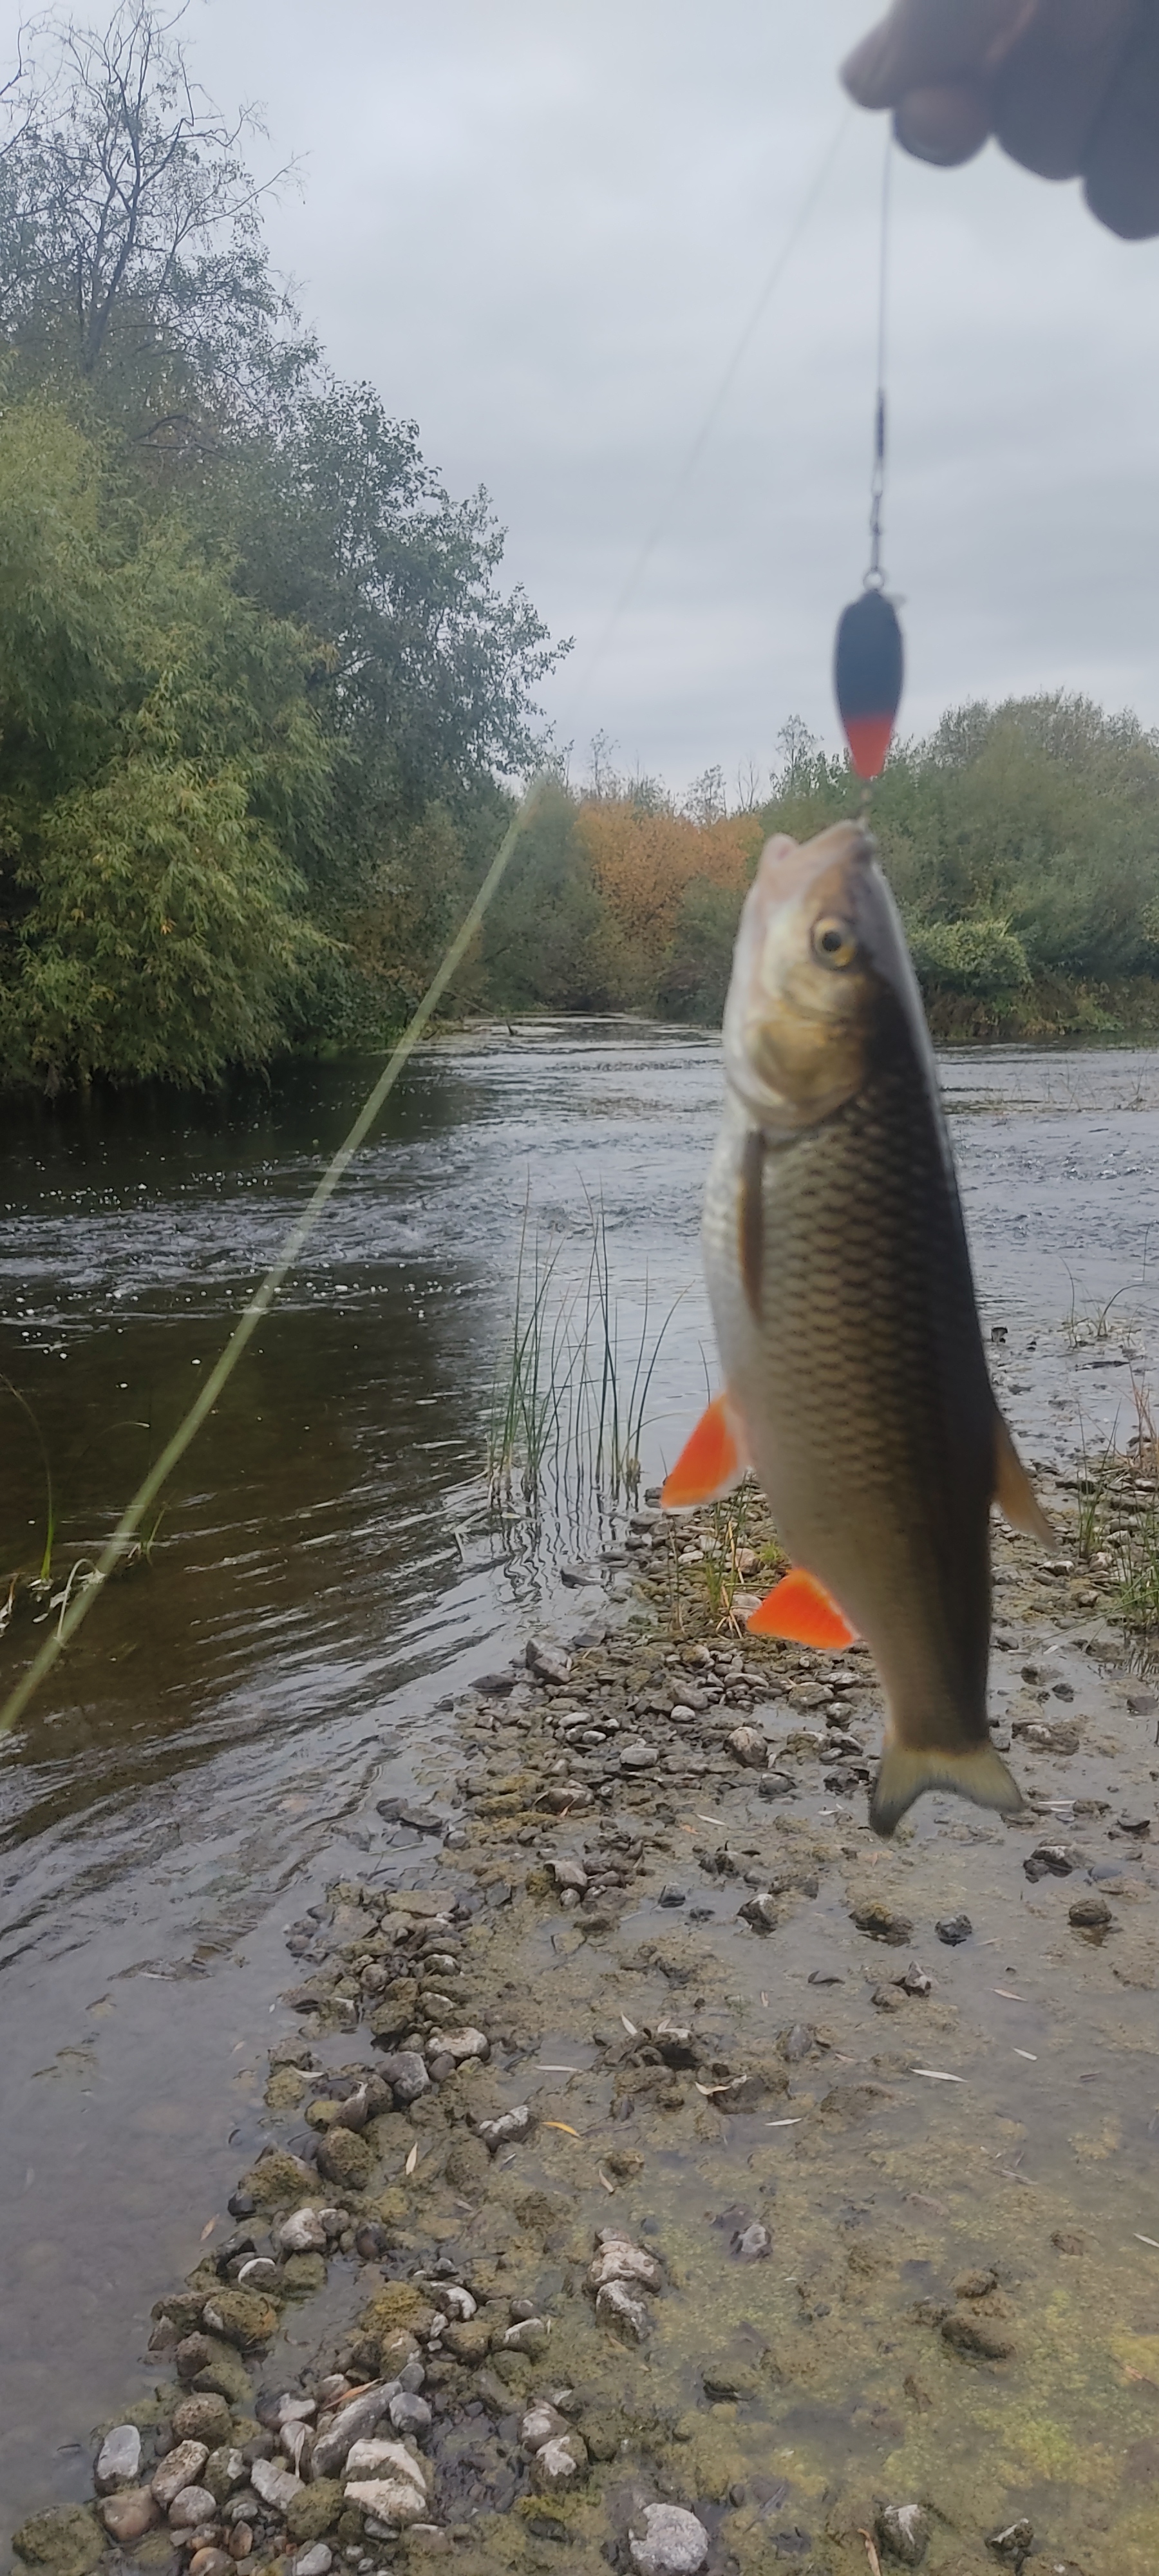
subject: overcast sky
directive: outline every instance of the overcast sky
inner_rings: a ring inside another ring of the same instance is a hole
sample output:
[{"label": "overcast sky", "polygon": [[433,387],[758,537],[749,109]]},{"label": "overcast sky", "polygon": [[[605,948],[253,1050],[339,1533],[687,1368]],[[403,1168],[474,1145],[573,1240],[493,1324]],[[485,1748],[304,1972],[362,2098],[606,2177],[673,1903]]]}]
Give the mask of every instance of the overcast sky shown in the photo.
[{"label": "overcast sky", "polygon": [[[194,62],[219,102],[264,101],[272,156],[300,155],[304,187],[270,214],[271,243],[339,373],[372,378],[390,408],[419,422],[424,451],[457,496],[484,481],[508,533],[507,568],[574,652],[546,697],[580,774],[597,728],[614,738],[623,767],[658,773],[679,790],[710,763],[767,771],[788,714],[835,740],[829,676],[833,622],[864,571],[883,123],[851,111],[820,194],[629,605],[607,635],[614,606],[690,450],[770,270],[843,119],[835,63],[875,12],[857,0],[408,0],[194,0],[187,26]],[[902,726],[921,731],[962,698],[1069,686],[1159,724],[1159,245],[1125,246],[1095,227],[1074,190],[1033,181],[990,149],[964,173],[935,174],[896,155],[890,329],[892,446],[886,566],[904,605],[910,671]]]}]

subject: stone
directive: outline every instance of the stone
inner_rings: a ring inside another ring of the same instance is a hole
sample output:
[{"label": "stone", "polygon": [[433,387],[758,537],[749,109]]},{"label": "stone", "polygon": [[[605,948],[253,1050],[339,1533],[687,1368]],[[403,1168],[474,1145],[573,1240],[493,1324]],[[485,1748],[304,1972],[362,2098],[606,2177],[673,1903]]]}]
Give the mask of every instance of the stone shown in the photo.
[{"label": "stone", "polygon": [[897,1987],[908,1995],[919,1997],[925,1997],[932,1991],[933,1979],[916,1961],[911,1961],[906,1970],[896,1981]]},{"label": "stone", "polygon": [[231,2429],[231,2412],[228,2403],[219,2393],[203,2392],[185,2396],[173,2411],[172,2428],[178,2442],[190,2440],[208,2445],[210,2449],[215,2449],[228,2442]]},{"label": "stone", "polygon": [[335,2124],[324,2136],[319,2143],[318,2160],[320,2170],[344,2192],[361,2192],[367,2188],[375,2169],[375,2157],[370,2141],[356,2132]]},{"label": "stone", "polygon": [[658,1750],[641,1739],[636,1739],[619,1748],[619,1763],[621,1768],[630,1772],[639,1772],[654,1766],[659,1759]]},{"label": "stone", "polygon": [[643,2532],[628,2535],[632,2563],[642,2576],[696,2576],[708,2553],[709,2535],[697,2516],[687,2509],[669,2504],[654,2504],[645,2508],[641,2517]]},{"label": "stone", "polygon": [[451,2057],[456,2067],[472,2059],[485,2060],[490,2052],[490,2043],[484,2033],[469,2026],[449,2031],[441,2029],[430,2045],[431,2050]]},{"label": "stone", "polygon": [[530,2105],[517,2106],[493,2119],[480,2121],[477,2133],[492,2154],[501,2147],[525,2139],[530,2131],[532,2116]]},{"label": "stone", "polygon": [[407,2108],[427,2090],[430,2080],[422,2056],[416,2051],[403,2051],[385,2055],[381,2062],[381,2072],[391,2087],[396,2108]]},{"label": "stone", "polygon": [[646,2304],[619,2281],[610,2281],[601,2288],[596,2297],[596,2316],[598,2321],[621,2340],[629,2344],[642,2344],[651,2332],[651,2322]]},{"label": "stone", "polygon": [[768,1743],[763,1731],[750,1725],[739,1725],[725,1737],[726,1748],[742,1766],[758,1770],[764,1770],[768,1757]]},{"label": "stone", "polygon": [[956,2298],[979,2299],[989,2295],[997,2288],[997,2278],[993,2270],[978,2268],[965,2271],[956,2278],[953,2285]]},{"label": "stone", "polygon": [[948,1946],[959,1946],[971,1937],[973,1930],[972,1920],[963,1911],[953,1916],[938,1919],[934,1925],[937,1938]]},{"label": "stone", "polygon": [[586,1891],[588,1884],[588,1873],[576,1858],[566,1855],[550,1861],[548,1865],[556,1887],[560,1890],[571,1890],[581,1894]]},{"label": "stone", "polygon": [[271,2290],[277,2282],[278,2270],[276,2262],[269,2257],[257,2256],[250,2258],[241,2265],[237,2274],[239,2286]]},{"label": "stone", "polygon": [[300,2201],[304,2190],[308,2191],[315,2182],[314,2169],[301,2158],[286,2150],[274,2148],[262,2156],[243,2180],[240,2193],[235,2198],[245,2196],[255,2207],[268,2208],[282,2203]]},{"label": "stone", "polygon": [[425,2520],[429,2508],[425,2493],[407,2479],[353,2481],[345,2490],[345,2504],[356,2506],[366,2515],[385,2525],[407,2525]]},{"label": "stone", "polygon": [[262,2502],[278,2513],[284,2514],[292,2501],[301,2492],[302,2481],[294,2472],[274,2461],[260,2459],[251,2462],[250,2481]]},{"label": "stone", "polygon": [[545,1641],[533,1639],[528,1642],[526,1650],[526,1664],[540,1679],[557,1684],[566,1683],[572,1671],[572,1658],[564,1651]]},{"label": "stone", "polygon": [[136,2486],[106,2496],[98,2509],[105,2529],[118,2546],[131,2546],[160,2521],[161,2515],[157,2501],[148,2487]]},{"label": "stone", "polygon": [[1088,1895],[1076,1899],[1068,1908],[1068,1919],[1073,1927],[1085,1930],[1106,1929],[1113,1921],[1111,1909],[1106,1900],[1098,1895]]},{"label": "stone", "polygon": [[423,2465],[408,2451],[402,2442],[385,2438],[366,2438],[353,2445],[346,2461],[346,2485],[351,2479],[376,2478],[386,2475],[408,2479],[425,2494],[428,2481]]},{"label": "stone", "polygon": [[207,2330],[244,2350],[253,2348],[269,2340],[277,2328],[277,2309],[262,2293],[238,2287],[221,2289],[205,2302],[202,2319]]},{"label": "stone", "polygon": [[532,2465],[532,2483],[540,2494],[563,2492],[580,2483],[588,2467],[588,2451],[580,2435],[572,2429],[558,2436],[553,2436],[537,2450]]},{"label": "stone", "polygon": [[333,2563],[333,2552],[320,2540],[297,2554],[292,2564],[292,2576],[328,2576]]},{"label": "stone", "polygon": [[209,2446],[202,2441],[191,2439],[180,2444],[166,2456],[156,2471],[151,2483],[153,2493],[162,2510],[166,2512],[176,2495],[199,2478],[209,2456]]},{"label": "stone", "polygon": [[233,2561],[229,2553],[214,2545],[202,2546],[194,2552],[189,2563],[189,2576],[233,2576]]},{"label": "stone", "polygon": [[229,2496],[248,2479],[248,2468],[240,2448],[226,2444],[211,2451],[201,2474],[201,2481],[214,2496],[218,2506],[223,2505]]},{"label": "stone", "polygon": [[393,2429],[401,2435],[410,2435],[416,2439],[429,2430],[433,2420],[432,2408],[426,2399],[417,2393],[403,2389],[389,2402],[388,2415]]},{"label": "stone", "polygon": [[329,2425],[320,2427],[315,2440],[311,2462],[312,2473],[315,2480],[332,2476],[341,2469],[353,2444],[370,2436],[382,2419],[394,2390],[394,2383],[377,2384],[339,2409]]},{"label": "stone", "polygon": [[501,2350],[537,2356],[546,2350],[550,2334],[550,2323],[537,2315],[511,2325],[501,2336]]},{"label": "stone", "polygon": [[877,2537],[882,2546],[905,2566],[918,2567],[924,2557],[930,2535],[929,2515],[919,2503],[901,2505],[890,2504],[879,2507],[876,2518]]},{"label": "stone", "polygon": [[774,1767],[763,1774],[758,1783],[758,1794],[762,1799],[773,1800],[794,1794],[798,1784],[792,1775]]},{"label": "stone", "polygon": [[851,1907],[851,1918],[855,1926],[869,1937],[879,1939],[893,1946],[900,1946],[912,1940],[914,1925],[909,1917],[892,1909],[880,1898]]},{"label": "stone", "polygon": [[745,1901],[739,1909],[738,1919],[746,1922],[757,1932],[770,1933],[777,1928],[779,1917],[776,1901],[772,1893],[766,1891],[754,1895]]},{"label": "stone", "polygon": [[548,2400],[538,2400],[523,2415],[520,2427],[520,2440],[526,2452],[532,2456],[540,2450],[546,2442],[561,2437],[568,2429],[566,2420]]},{"label": "stone", "polygon": [[140,2431],[134,2424],[124,2424],[113,2427],[106,2435],[99,2450],[94,2471],[95,2483],[100,2494],[107,2494],[119,2487],[131,2485],[136,2481],[140,2469],[142,2446]]},{"label": "stone", "polygon": [[1012,2339],[1001,2325],[987,2318],[956,2310],[941,2321],[942,2338],[955,2349],[987,2359],[998,2360],[1010,2357],[1015,2348]]},{"label": "stone", "polygon": [[468,2366],[476,2365],[484,2360],[490,2351],[493,2328],[484,2318],[469,2320],[453,2320],[448,2323],[443,2338],[447,2351],[457,2360]]},{"label": "stone", "polygon": [[1063,1842],[1044,1842],[1036,1846],[1023,1860],[1024,1873],[1033,1883],[1047,1875],[1064,1876],[1085,1865],[1087,1856],[1081,1847]]},{"label": "stone", "polygon": [[343,2487],[337,2478],[316,2477],[291,2500],[286,2512],[286,2526],[291,2539],[302,2546],[316,2543],[337,2524],[343,2507]]},{"label": "stone", "polygon": [[587,2284],[595,2293],[610,2281],[628,2282],[654,2293],[659,2292],[663,2286],[663,2274],[655,2258],[626,2239],[616,2239],[602,2244],[587,2272]]},{"label": "stone", "polygon": [[318,2209],[312,2205],[303,2205],[283,2220],[275,2233],[275,2241],[285,2253],[301,2253],[313,2251],[325,2251],[328,2240]]},{"label": "stone", "polygon": [[683,1907],[687,1900],[685,1891],[673,1883],[664,1883],[659,1892],[658,1903],[662,1908],[673,1909]]},{"label": "stone", "polygon": [[751,2262],[766,2259],[771,2254],[772,2241],[769,2230],[763,2223],[754,2221],[742,2230],[735,2231],[730,2241],[730,2251],[742,2261]]},{"label": "stone", "polygon": [[1024,2517],[987,2538],[986,2546],[997,2555],[1019,2560],[1032,2549],[1034,2538],[1034,2530],[1030,2520]]},{"label": "stone", "polygon": [[47,2576],[88,2576],[104,2555],[105,2537],[92,2511],[78,2505],[55,2506],[28,2518],[12,2536],[12,2546],[24,2564],[47,2571]]},{"label": "stone", "polygon": [[217,2508],[215,2499],[210,2491],[199,2484],[194,2483],[180,2489],[168,2508],[168,2521],[172,2529],[195,2529],[214,2520]]}]

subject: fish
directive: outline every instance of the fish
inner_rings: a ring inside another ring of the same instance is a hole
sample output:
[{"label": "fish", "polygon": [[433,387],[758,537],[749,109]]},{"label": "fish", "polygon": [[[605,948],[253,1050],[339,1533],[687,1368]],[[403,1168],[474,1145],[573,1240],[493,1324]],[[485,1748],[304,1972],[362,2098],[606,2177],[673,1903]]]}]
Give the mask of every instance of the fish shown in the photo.
[{"label": "fish", "polygon": [[665,1509],[697,1506],[724,1495],[751,1470],[763,1488],[791,1569],[747,1620],[750,1630],[838,1651],[863,1638],[875,1662],[886,1700],[885,1747],[869,1804],[872,1827],[886,1837],[925,1790],[945,1789],[1008,1815],[1022,1808],[1021,1790],[991,1741],[987,1709],[991,1600],[990,1511],[996,1500],[1013,1526],[1050,1543],[1054,1536],[998,1406],[988,1373],[959,1193],[924,1011],[898,912],[867,829],[847,820],[801,846],[782,834],[766,843],[741,916],[723,1026],[725,1106],[705,1192],[701,1247],[724,1381],[661,1489]]}]

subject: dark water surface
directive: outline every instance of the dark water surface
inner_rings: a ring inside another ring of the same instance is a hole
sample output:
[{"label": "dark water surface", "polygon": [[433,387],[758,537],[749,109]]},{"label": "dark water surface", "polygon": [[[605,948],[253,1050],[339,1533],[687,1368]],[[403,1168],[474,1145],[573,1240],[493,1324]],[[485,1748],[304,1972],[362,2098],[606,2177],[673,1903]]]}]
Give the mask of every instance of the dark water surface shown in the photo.
[{"label": "dark water surface", "polygon": [[[652,1384],[643,1473],[655,1477],[702,1401],[711,1345],[696,1248],[699,1196],[720,1095],[717,1042],[629,1023],[537,1026],[440,1042],[420,1058],[173,1485],[148,1565],[114,1585],[0,1760],[0,2020],[5,2186],[0,2198],[0,2527],[54,2496],[87,2496],[89,2426],[151,2383],[139,2362],[149,2302],[184,2271],[257,2141],[267,2019],[287,1967],[281,1927],[366,1848],[374,1795],[406,1786],[434,1700],[511,1653],[554,1588],[553,1547],[507,1555],[485,1512],[486,1425],[523,1236],[559,1250],[558,1282],[583,1283],[599,1202],[626,1354],[678,1299]],[[126,1102],[8,1113],[0,1368],[34,1410],[53,1475],[59,1580],[93,1553],[177,1419],[353,1114],[373,1067],[306,1070],[228,1107]],[[1064,1461],[1115,1426],[1125,1440],[1157,1315],[1159,1056],[1153,1050],[956,1053],[944,1068],[985,1320],[1008,1328],[994,1362],[1004,1401],[1031,1457]],[[4,1394],[0,1569],[35,1568],[44,1539],[44,1468],[29,1419]],[[0,1680],[14,1678],[43,1632],[23,1621],[0,1642]]]}]

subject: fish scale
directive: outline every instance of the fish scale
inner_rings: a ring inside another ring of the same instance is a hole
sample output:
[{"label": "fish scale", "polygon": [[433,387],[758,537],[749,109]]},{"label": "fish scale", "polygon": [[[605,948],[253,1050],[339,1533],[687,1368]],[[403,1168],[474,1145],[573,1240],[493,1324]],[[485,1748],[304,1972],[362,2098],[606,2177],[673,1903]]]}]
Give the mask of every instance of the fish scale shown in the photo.
[{"label": "fish scale", "polygon": [[937,1785],[1012,1812],[1021,1793],[991,1744],[986,1706],[991,1590],[989,1516],[996,1495],[1017,1527],[1051,1538],[990,1386],[954,1169],[920,997],[893,901],[863,829],[843,823],[802,848],[781,836],[768,843],[743,910],[725,1016],[726,1106],[707,1186],[702,1244],[725,1382],[664,1486],[675,1508],[728,1490],[747,1460],[755,1467],[794,1569],[750,1622],[758,1630],[836,1647],[860,1632],[876,1661],[886,1697],[886,1745],[869,1812],[885,1834],[923,1790]]}]

